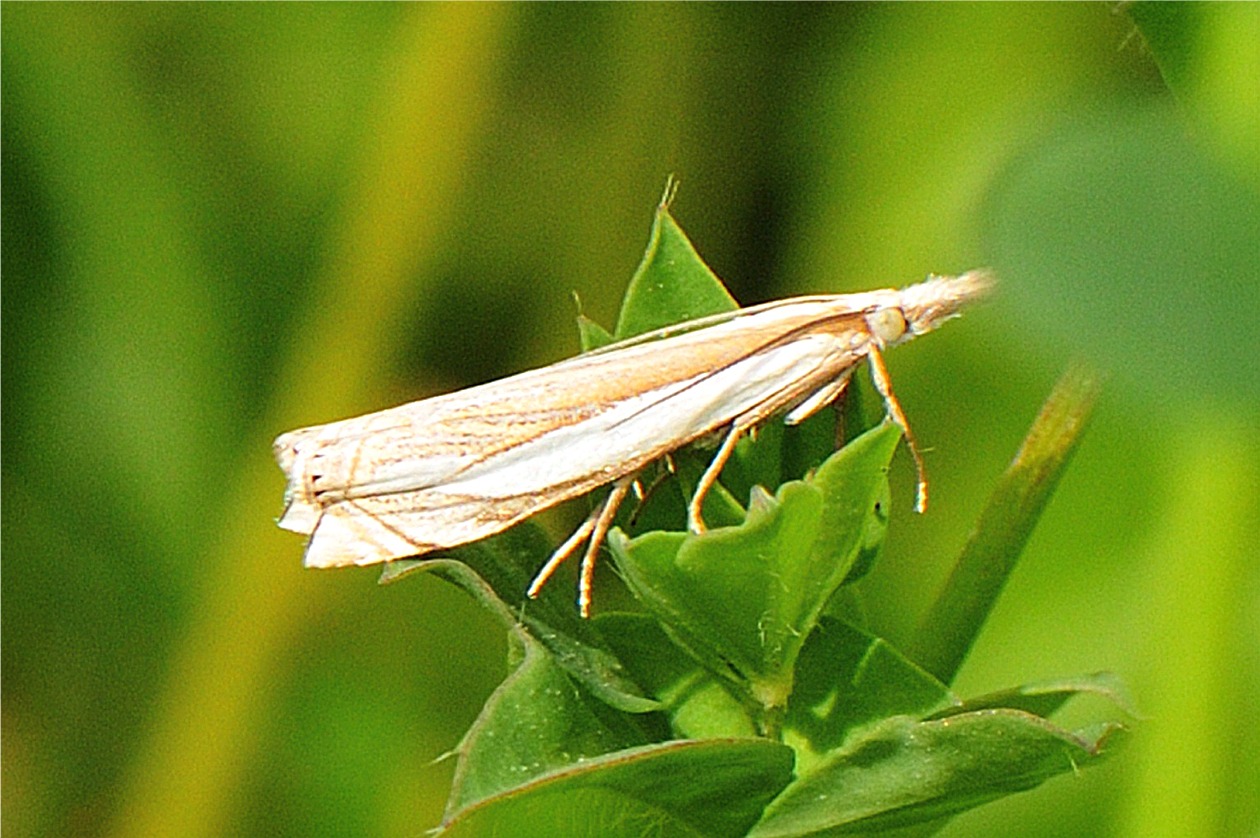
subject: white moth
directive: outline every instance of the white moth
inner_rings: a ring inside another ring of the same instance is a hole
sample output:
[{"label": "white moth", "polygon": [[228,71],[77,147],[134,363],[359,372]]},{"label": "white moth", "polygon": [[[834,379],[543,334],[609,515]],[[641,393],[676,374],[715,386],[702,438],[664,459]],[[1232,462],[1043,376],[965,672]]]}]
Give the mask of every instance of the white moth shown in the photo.
[{"label": "white moth", "polygon": [[688,524],[693,533],[703,531],[701,504],[742,434],[783,411],[787,424],[798,423],[838,398],[859,362],[869,358],[873,380],[891,419],[901,427],[918,469],[917,509],[926,508],[927,488],[921,456],[890,382],[881,351],[932,330],[992,284],[986,271],[973,271],[957,277],[933,277],[904,289],[791,298],[683,323],[497,381],[354,418],[284,433],[274,442],[275,455],[288,480],[281,528],[309,535],[304,565],[317,568],[375,564],[450,548],[491,536],[542,510],[611,483],[609,495],[542,568],[528,591],[533,597],[561,562],[585,543],[578,606],[588,613],[595,555],[628,489],[644,466],[703,436],[725,431],[725,437],[689,503]]}]

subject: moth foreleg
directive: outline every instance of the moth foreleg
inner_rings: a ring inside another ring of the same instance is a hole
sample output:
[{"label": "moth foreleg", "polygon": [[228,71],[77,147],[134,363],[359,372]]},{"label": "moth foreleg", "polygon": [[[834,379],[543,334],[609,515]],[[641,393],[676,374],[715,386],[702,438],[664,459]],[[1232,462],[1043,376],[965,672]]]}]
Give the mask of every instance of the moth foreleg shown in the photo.
[{"label": "moth foreleg", "polygon": [[879,349],[873,342],[869,347],[869,357],[873,384],[883,399],[887,413],[902,431],[916,467],[917,479],[915,511],[921,513],[926,510],[928,497],[928,484],[925,465],[916,439],[911,430],[906,417],[893,391],[890,377]]}]

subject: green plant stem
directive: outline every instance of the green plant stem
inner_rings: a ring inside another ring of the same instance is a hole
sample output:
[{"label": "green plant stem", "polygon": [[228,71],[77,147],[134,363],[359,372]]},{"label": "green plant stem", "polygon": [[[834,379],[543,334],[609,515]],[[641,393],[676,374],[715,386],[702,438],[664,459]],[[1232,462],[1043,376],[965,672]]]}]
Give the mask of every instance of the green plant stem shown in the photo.
[{"label": "green plant stem", "polygon": [[1011,573],[1030,535],[1084,431],[1101,388],[1101,376],[1083,362],[1073,362],[1061,376],[1032,425],[1011,465],[1003,474],[944,587],[921,624],[910,648],[910,657],[946,684],[953,680]]}]

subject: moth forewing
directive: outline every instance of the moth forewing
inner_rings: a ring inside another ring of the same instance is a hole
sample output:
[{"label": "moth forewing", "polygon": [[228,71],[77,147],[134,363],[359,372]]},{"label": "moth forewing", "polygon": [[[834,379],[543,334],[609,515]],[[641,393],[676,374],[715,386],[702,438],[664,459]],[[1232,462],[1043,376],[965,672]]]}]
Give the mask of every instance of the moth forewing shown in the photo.
[{"label": "moth forewing", "polygon": [[[496,533],[530,514],[608,483],[764,404],[826,367],[826,346],[815,340],[781,341],[782,328],[765,330],[755,352],[747,353],[727,334],[700,343],[696,333],[679,337],[666,356],[650,343],[589,359],[583,357],[455,394],[465,402],[454,406],[447,395],[287,436],[277,443],[291,467],[304,459],[306,479],[291,487],[291,502],[281,526],[311,533],[306,562],[315,567],[373,563],[457,545]],[[424,451],[431,450],[437,463],[425,462]],[[362,542],[360,553],[343,548]],[[779,319],[790,331],[793,318]]]},{"label": "moth forewing", "polygon": [[790,422],[800,421],[838,397],[854,368],[867,356],[890,416],[904,428],[922,475],[922,463],[888,379],[879,350],[930,330],[988,287],[987,275],[975,272],[954,278],[935,278],[905,289],[787,299],[671,327],[508,378],[354,418],[282,434],[275,442],[276,456],[289,481],[280,526],[310,536],[304,563],[312,567],[372,564],[462,545],[494,534],[539,511],[613,482],[618,488],[546,566],[530,590],[534,593],[559,561],[588,539],[580,600],[585,613],[594,553],[632,479],[644,466],[701,437],[726,429],[727,436],[700,482],[688,512],[691,528],[702,529],[699,508],[740,434],[782,411]]}]

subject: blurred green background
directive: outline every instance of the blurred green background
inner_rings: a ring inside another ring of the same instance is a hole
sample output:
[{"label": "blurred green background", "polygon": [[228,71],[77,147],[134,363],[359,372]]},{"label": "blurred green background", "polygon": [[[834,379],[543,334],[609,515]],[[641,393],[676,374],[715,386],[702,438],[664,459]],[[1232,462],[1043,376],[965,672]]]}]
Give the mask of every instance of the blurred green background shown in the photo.
[{"label": "blurred green background", "polygon": [[1236,836],[1260,830],[1260,442],[1260,211],[1260,5],[1221,5],[77,5],[3,4],[3,820],[7,835],[417,835],[438,821],[453,764],[433,760],[454,746],[504,672],[504,634],[459,591],[429,577],[381,590],[374,571],[303,572],[300,539],[274,528],[284,485],[269,448],[275,434],[552,362],[576,350],[574,291],[585,313],[610,326],[669,172],[682,179],[674,214],[744,304],[797,293],[866,290],[990,263],[1004,278],[998,299],[889,358],[899,394],[929,455],[935,508],[911,516],[912,470],[903,453],[894,464],[895,513],[884,561],[865,583],[876,627],[895,642],[908,637],[1059,370],[1079,355],[1111,373],[1097,416],[957,686],[966,694],[1106,667],[1126,678],[1144,715],[1133,744],[1102,767],[967,813],[944,835]]}]

